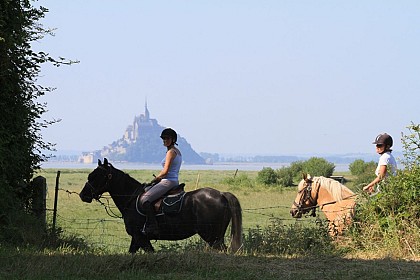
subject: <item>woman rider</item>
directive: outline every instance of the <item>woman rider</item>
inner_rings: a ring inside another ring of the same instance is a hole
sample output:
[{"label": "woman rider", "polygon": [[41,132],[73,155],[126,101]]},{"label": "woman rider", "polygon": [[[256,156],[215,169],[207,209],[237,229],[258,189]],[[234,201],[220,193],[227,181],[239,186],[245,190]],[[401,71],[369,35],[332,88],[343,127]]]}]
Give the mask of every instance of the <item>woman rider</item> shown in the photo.
[{"label": "woman rider", "polygon": [[152,203],[161,197],[171,189],[179,185],[179,172],[182,162],[182,156],[180,150],[175,147],[177,140],[177,134],[172,128],[167,128],[162,131],[161,136],[163,144],[167,149],[166,155],[162,162],[163,169],[160,172],[152,182],[153,183],[157,183],[145,193],[140,199],[142,206],[142,208],[145,212],[147,219],[143,232],[147,235],[158,235],[158,227],[155,215],[154,208]]},{"label": "woman rider", "polygon": [[[373,144],[376,144],[376,152],[381,155],[376,169],[375,173],[377,177],[373,181],[362,189],[370,194],[374,193],[374,186],[384,179],[388,174],[395,175],[397,168],[397,164],[395,159],[391,153],[392,151],[393,140],[391,136],[386,133],[377,135]],[[378,185],[376,192],[380,191]]]}]

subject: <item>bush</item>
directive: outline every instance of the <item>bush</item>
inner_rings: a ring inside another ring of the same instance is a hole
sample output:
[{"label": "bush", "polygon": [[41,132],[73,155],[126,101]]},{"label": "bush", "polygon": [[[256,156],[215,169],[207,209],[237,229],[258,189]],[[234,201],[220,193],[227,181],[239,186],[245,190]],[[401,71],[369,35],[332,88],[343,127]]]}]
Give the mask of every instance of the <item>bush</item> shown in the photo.
[{"label": "bush", "polygon": [[400,171],[397,176],[389,177],[386,181],[381,184],[381,192],[364,203],[358,205],[353,226],[352,234],[358,245],[364,248],[373,249],[383,244],[387,244],[387,249],[391,252],[402,255],[409,253],[420,255],[420,191],[418,186],[420,186],[420,166],[411,170]]},{"label": "bush", "polygon": [[365,194],[365,200],[359,198],[359,202],[356,212],[353,225],[350,232],[354,242],[357,246],[368,249],[375,250],[379,248],[387,254],[402,256],[413,255],[416,259],[420,254],[420,167],[413,163],[418,159],[415,155],[419,153],[420,145],[407,145],[407,141],[411,144],[416,143],[420,143],[419,134],[410,134],[412,136],[402,139],[403,146],[411,150],[404,153],[410,156],[404,160],[409,168],[398,172],[396,176],[390,176],[381,182],[381,191],[375,196],[367,198]]},{"label": "bush", "polygon": [[254,187],[254,185],[253,180],[249,178],[246,174],[240,174],[240,175],[232,177],[225,178],[222,182],[229,185],[237,187],[246,187],[250,188]]},{"label": "bush", "polygon": [[357,159],[349,165],[349,169],[352,175],[358,175],[362,174],[365,170],[365,161],[361,159]]},{"label": "bush", "polygon": [[356,176],[361,175],[364,173],[374,171],[376,168],[376,164],[374,161],[366,162],[365,161],[361,159],[357,159],[349,165],[349,169],[351,173],[351,174]]},{"label": "bush", "polygon": [[353,161],[349,166],[349,169],[352,175],[356,175],[356,179],[353,180],[354,187],[355,186],[359,189],[368,184],[376,177],[375,172],[376,167],[377,165],[374,161],[366,162],[360,159]]},{"label": "bush", "polygon": [[257,179],[256,177],[257,182],[261,183],[265,185],[273,185],[277,184],[277,180],[278,178],[277,174],[272,168],[268,167],[264,167],[261,171],[258,172]]},{"label": "bush", "polygon": [[290,169],[293,174],[297,174],[302,172],[304,166],[304,162],[302,161],[296,161],[291,163],[289,169],[290,167]]},{"label": "bush", "polygon": [[303,163],[302,170],[303,172],[311,174],[313,176],[321,176],[328,177],[332,176],[335,168],[335,165],[322,158],[314,157],[313,157],[308,160],[304,162]]},{"label": "bush", "polygon": [[265,228],[258,227],[249,229],[244,239],[244,251],[249,254],[291,255],[294,256],[298,255],[303,256],[307,256],[332,255],[338,252],[335,248],[331,238],[328,234],[328,230],[326,224],[320,224],[320,226],[314,227],[303,226],[298,224],[288,225],[284,225],[280,219],[273,219],[272,224]]},{"label": "bush", "polygon": [[362,188],[374,180],[376,176],[374,172],[374,170],[368,170],[363,173],[357,176],[353,181],[353,186],[354,186],[356,190],[362,190]]},{"label": "bush", "polygon": [[402,133],[402,143],[404,151],[403,153],[404,157],[402,161],[403,165],[408,169],[414,168],[420,166],[420,124],[414,124],[413,122],[408,126],[409,134]]},{"label": "bush", "polygon": [[277,170],[277,177],[278,177],[277,181],[279,185],[286,187],[293,186],[293,178],[295,173],[293,173],[292,169],[289,167],[283,167]]}]

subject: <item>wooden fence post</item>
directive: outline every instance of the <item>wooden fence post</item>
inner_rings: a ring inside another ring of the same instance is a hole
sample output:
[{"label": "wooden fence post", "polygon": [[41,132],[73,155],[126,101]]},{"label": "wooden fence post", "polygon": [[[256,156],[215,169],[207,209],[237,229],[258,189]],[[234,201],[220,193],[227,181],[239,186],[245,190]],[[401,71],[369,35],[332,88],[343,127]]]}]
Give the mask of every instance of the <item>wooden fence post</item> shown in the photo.
[{"label": "wooden fence post", "polygon": [[38,176],[32,180],[31,184],[33,189],[32,206],[32,210],[35,216],[39,219],[42,224],[42,228],[46,229],[46,205],[47,187],[46,178],[41,176]]},{"label": "wooden fence post", "polygon": [[60,171],[57,171],[56,181],[55,190],[54,204],[53,215],[53,220],[52,231],[55,232],[56,224],[57,209],[58,195],[59,183]]}]

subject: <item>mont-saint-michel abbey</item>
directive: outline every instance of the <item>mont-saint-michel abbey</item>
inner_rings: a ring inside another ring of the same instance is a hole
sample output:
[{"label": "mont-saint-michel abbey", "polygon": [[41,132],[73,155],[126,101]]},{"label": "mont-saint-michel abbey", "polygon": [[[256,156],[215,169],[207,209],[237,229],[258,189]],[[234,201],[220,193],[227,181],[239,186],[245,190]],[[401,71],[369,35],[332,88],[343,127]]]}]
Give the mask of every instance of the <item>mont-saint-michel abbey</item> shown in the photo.
[{"label": "mont-saint-michel abbey", "polygon": [[[84,153],[78,161],[85,163],[91,163],[95,161],[99,158],[107,158],[112,161],[147,163],[160,163],[165,156],[166,148],[162,145],[162,141],[160,137],[160,133],[165,127],[159,125],[157,120],[150,118],[150,114],[146,102],[144,113],[134,117],[133,124],[128,126],[121,138],[97,151]],[[182,154],[184,163],[189,164],[205,164],[205,160],[197,153],[193,149],[186,139],[182,137],[178,133],[178,144]]]}]

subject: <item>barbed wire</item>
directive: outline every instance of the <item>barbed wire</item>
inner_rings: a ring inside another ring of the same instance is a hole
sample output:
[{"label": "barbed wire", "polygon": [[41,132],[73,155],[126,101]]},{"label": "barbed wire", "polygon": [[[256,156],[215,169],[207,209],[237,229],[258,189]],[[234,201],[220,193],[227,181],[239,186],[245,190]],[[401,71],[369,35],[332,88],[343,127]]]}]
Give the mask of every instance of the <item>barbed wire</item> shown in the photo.
[{"label": "barbed wire", "polygon": [[[102,205],[109,216],[115,218],[122,219],[122,216],[115,213],[113,209],[118,209],[114,204],[110,202],[112,199],[110,195],[102,195],[101,198],[104,198],[107,202],[106,204],[98,199],[97,202]],[[274,209],[280,209],[282,208],[289,209],[292,207],[288,205],[277,205],[275,206],[270,206],[254,208],[242,208],[243,213],[244,212],[257,214],[263,216],[274,217],[274,213],[268,214],[259,212],[255,213],[255,211],[267,210]],[[337,213],[354,209],[353,207],[342,207],[337,210],[327,210],[323,209],[322,211],[325,213]],[[319,208],[329,204],[333,204],[338,201],[333,201],[325,204],[312,206],[302,208],[303,211],[308,211],[314,209],[319,209]],[[74,194],[79,195],[79,192],[71,191],[66,189],[60,188],[59,190],[66,192],[70,195]],[[352,197],[357,196],[357,194],[345,198],[347,199]],[[290,219],[284,219],[287,220],[292,220],[296,218],[292,218]],[[122,195],[125,196],[133,196],[131,195]]]},{"label": "barbed wire", "polygon": [[[98,201],[105,209],[112,219],[106,218],[100,218],[96,219],[90,218],[69,218],[62,215],[57,215],[60,224],[62,224],[66,227],[66,231],[82,235],[94,241],[89,243],[98,246],[110,246],[109,241],[114,239],[125,244],[129,242],[130,236],[126,233],[124,223],[120,216],[108,213],[108,209],[117,209],[112,200],[110,195],[105,195],[101,196],[106,200],[106,205],[104,202]],[[288,222],[293,221],[296,223],[303,222],[303,219],[276,217],[276,213],[263,213],[263,211],[277,209],[289,209],[292,207],[288,205],[276,205],[272,206],[247,208],[242,209],[243,212],[253,215],[258,215],[279,220]],[[69,196],[74,195],[79,195],[78,192],[61,188],[58,190],[68,194]],[[339,212],[352,209],[347,207],[340,210],[328,211],[326,212]],[[126,249],[126,245],[118,245],[112,244],[113,247]],[[320,205],[308,207],[302,209],[308,209],[317,208],[319,212]],[[243,228],[243,232],[256,229],[252,227]],[[113,223],[121,225],[121,227],[108,226]],[[319,213],[316,218],[315,223],[319,223]],[[53,212],[53,209],[45,209],[49,212]],[[101,242],[96,242],[97,239],[102,240]],[[71,227],[67,227],[67,224],[71,224]]]}]

